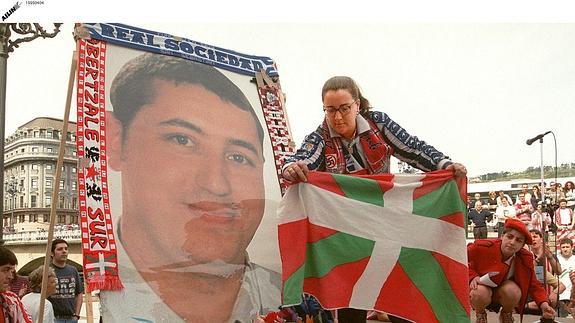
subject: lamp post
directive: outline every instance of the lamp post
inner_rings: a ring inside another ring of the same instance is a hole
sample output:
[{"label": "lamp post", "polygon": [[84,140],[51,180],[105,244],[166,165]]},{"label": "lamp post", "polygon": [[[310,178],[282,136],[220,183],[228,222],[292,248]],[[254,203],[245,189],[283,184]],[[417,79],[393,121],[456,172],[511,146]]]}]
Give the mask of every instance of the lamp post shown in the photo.
[{"label": "lamp post", "polygon": [[14,219],[14,215],[17,197],[18,188],[17,185],[17,180],[14,176],[10,176],[10,180],[7,182],[6,189],[6,193],[8,193],[10,197],[11,205],[11,222],[13,223]]},{"label": "lamp post", "polygon": [[[21,43],[28,42],[40,37],[45,38],[54,38],[60,31],[61,23],[54,23],[54,31],[48,32],[38,23],[1,23],[0,26],[0,183],[4,183],[4,149],[5,127],[5,114],[6,92],[7,60],[10,52],[13,52],[15,48],[18,48]],[[2,184],[0,188],[0,210],[4,210],[4,188]],[[2,237],[2,230],[0,233],[0,246],[4,243]],[[12,33],[18,34],[16,39],[10,39]]]}]

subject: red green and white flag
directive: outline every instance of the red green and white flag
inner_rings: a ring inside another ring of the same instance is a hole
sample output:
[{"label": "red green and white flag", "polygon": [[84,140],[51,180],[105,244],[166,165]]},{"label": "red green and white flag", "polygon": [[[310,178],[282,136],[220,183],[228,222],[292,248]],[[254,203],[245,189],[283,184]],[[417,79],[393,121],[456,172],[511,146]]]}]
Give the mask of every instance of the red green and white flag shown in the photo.
[{"label": "red green and white flag", "polygon": [[456,178],[451,171],[438,171],[430,173],[411,175],[395,175],[389,174],[357,176],[310,172],[308,182],[290,186],[279,206],[279,240],[282,265],[282,302],[285,306],[300,304],[302,293],[314,295],[325,309],[351,308],[384,311],[415,322],[469,322],[470,310],[466,245],[464,224],[465,216],[466,178]]}]

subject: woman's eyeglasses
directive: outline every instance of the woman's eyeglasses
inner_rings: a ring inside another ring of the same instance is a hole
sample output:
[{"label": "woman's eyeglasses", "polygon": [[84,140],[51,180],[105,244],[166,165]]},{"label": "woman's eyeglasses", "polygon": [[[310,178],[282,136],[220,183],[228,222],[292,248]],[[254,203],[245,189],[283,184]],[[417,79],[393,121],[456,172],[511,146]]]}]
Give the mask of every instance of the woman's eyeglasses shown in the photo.
[{"label": "woman's eyeglasses", "polygon": [[336,115],[334,114],[339,111],[342,116],[347,115],[351,110],[352,105],[358,100],[355,100],[350,103],[341,105],[340,104],[339,108],[331,107],[324,107],[323,109],[325,113],[326,114],[330,116]]}]

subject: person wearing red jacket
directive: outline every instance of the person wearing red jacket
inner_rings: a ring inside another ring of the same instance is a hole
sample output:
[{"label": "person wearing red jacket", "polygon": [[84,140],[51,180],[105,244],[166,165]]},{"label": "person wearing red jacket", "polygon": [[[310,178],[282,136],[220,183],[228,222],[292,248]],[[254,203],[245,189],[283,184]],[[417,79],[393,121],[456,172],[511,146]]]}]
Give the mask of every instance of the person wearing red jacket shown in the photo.
[{"label": "person wearing red jacket", "polygon": [[534,269],[534,259],[532,253],[523,247],[527,244],[532,244],[532,238],[524,223],[516,218],[506,219],[502,237],[497,239],[482,239],[476,240],[467,247],[469,273],[470,300],[471,304],[476,313],[476,323],[482,323],[487,322],[486,309],[497,311],[501,308],[500,317],[501,322],[513,322],[513,308],[522,316],[528,294],[534,299],[541,310],[543,318],[553,318],[556,314],[555,310],[549,305],[547,294],[541,284],[536,277]]}]

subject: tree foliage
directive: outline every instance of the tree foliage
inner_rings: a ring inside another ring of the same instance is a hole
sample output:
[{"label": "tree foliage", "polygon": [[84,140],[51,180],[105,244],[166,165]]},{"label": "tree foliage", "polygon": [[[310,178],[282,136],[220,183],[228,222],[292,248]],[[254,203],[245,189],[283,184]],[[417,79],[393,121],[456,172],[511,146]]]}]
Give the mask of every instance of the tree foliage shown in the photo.
[{"label": "tree foliage", "polygon": [[[534,167],[532,166],[520,172],[514,172],[504,171],[484,174],[479,176],[474,179],[479,182],[500,181],[505,181],[517,179],[537,179],[541,176],[540,172],[541,166]],[[544,178],[565,177],[575,177],[575,163],[565,163],[558,166],[557,171],[557,177],[555,173],[555,168],[552,166],[544,166]]]}]

